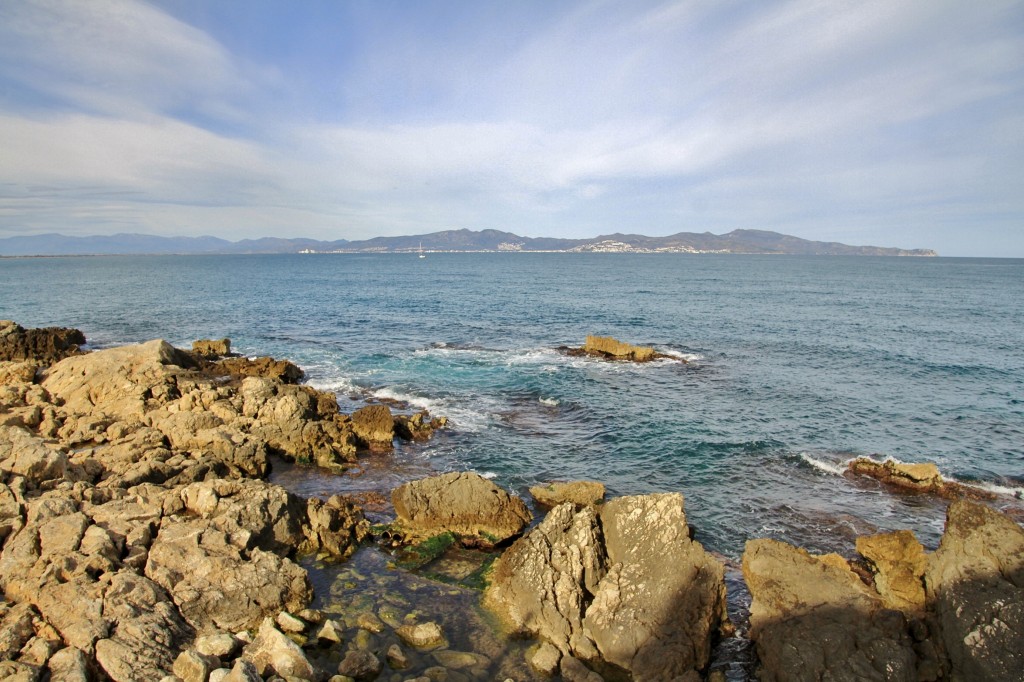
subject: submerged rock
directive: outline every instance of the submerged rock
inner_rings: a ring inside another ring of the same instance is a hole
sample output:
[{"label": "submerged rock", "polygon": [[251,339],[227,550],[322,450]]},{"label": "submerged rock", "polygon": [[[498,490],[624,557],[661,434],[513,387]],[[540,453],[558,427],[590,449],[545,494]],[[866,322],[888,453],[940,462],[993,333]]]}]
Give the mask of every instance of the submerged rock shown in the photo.
[{"label": "submerged rock", "polygon": [[503,490],[478,474],[467,472],[454,472],[406,483],[392,491],[392,501],[397,517],[395,525],[410,537],[429,537],[445,532],[454,533],[465,545],[491,547],[521,533],[533,517],[521,499]]}]

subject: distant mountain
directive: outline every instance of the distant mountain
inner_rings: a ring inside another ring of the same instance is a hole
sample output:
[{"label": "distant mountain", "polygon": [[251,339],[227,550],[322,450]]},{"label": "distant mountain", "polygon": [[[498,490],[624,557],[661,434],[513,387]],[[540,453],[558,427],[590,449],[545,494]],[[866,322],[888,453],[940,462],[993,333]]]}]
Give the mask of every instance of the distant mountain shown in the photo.
[{"label": "distant mountain", "polygon": [[163,237],[137,234],[79,237],[50,234],[0,239],[0,256],[75,255],[258,253],[339,252],[374,253],[398,253],[418,250],[452,252],[506,251],[611,252],[661,252],[820,255],[935,256],[936,252],[926,249],[909,250],[870,246],[853,246],[832,242],[818,242],[764,230],[736,230],[722,235],[683,232],[665,237],[651,237],[635,234],[613,234],[587,239],[530,238],[496,230],[473,231],[461,229],[414,236],[380,237],[361,241],[266,238],[233,242],[210,236],[196,237]]}]

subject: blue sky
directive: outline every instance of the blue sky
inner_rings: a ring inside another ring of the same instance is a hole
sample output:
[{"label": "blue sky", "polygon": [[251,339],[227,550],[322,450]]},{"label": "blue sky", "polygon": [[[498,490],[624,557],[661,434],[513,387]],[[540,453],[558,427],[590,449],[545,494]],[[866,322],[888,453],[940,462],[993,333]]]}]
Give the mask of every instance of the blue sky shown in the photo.
[{"label": "blue sky", "polygon": [[16,0],[0,3],[0,237],[51,232],[80,235],[123,232],[220,237],[298,236],[332,239],[492,228],[530,236],[584,237],[619,231],[654,235],[753,228],[852,244],[934,248],[944,255],[1024,256],[1024,2],[877,1],[510,2],[442,1]]}]

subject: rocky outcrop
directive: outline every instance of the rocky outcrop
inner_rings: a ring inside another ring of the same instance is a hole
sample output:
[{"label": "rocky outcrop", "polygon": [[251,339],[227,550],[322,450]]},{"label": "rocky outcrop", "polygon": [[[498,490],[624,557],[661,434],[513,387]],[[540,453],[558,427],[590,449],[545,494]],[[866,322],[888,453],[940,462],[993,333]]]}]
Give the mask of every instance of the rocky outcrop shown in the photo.
[{"label": "rocky outcrop", "polygon": [[409,538],[424,538],[447,532],[453,533],[467,546],[493,546],[521,533],[533,517],[521,499],[503,490],[478,474],[466,472],[454,472],[403,484],[392,492],[392,501],[397,517],[395,524]]},{"label": "rocky outcrop", "polygon": [[517,632],[541,637],[562,652],[562,676],[586,677],[586,670],[570,670],[582,660],[599,669],[626,671],[634,681],[676,679],[705,668],[710,659],[711,641],[725,620],[724,567],[690,538],[680,493],[616,498],[603,507],[599,521],[593,507],[576,508],[570,502],[554,508],[539,526],[511,546],[496,564],[483,601]]},{"label": "rocky outcrop", "polygon": [[231,353],[230,339],[225,338],[218,340],[202,339],[193,342],[192,349],[192,353],[205,359],[210,359],[229,356]]},{"label": "rocky outcrop", "polygon": [[929,556],[909,531],[902,531],[859,538],[856,546],[872,571],[866,584],[839,555],[817,556],[775,540],[749,540],[743,559],[744,576],[752,595],[750,636],[756,641],[762,680],[872,679],[877,680],[1024,680],[1024,530],[1007,516],[981,504],[962,500],[951,503],[940,548]]},{"label": "rocky outcrop", "polygon": [[908,492],[933,494],[948,498],[995,499],[994,495],[980,489],[945,480],[941,475],[936,465],[932,463],[904,463],[891,459],[880,462],[866,457],[860,457],[850,461],[846,468],[851,474],[868,476],[896,489]]},{"label": "rocky outcrop", "polygon": [[[299,367],[286,360],[278,360],[268,357],[247,358],[243,357],[226,357],[206,366],[206,371],[216,375],[225,375],[239,378],[250,377],[257,377],[275,380],[285,384],[296,384],[302,380],[304,373]],[[218,355],[227,355],[227,353],[221,353]]]},{"label": "rocky outcrop", "polygon": [[948,655],[951,678],[967,680],[1024,680],[1024,529],[1002,514],[982,505],[965,501],[956,501],[947,510],[946,527],[939,548],[929,557],[925,577],[927,595],[942,642]]},{"label": "rocky outcrop", "polygon": [[393,447],[393,441],[395,437],[395,421],[388,406],[381,404],[367,405],[352,413],[351,417],[353,430],[361,446],[371,450],[382,451],[390,451]]},{"label": "rocky outcrop", "polygon": [[606,490],[602,483],[589,481],[574,481],[570,482],[553,482],[530,487],[529,491],[537,504],[550,509],[567,502],[571,503],[579,507],[599,505],[604,499]]},{"label": "rocky outcrop", "polygon": [[80,347],[86,343],[85,335],[77,329],[52,327],[46,328],[26,329],[11,320],[0,320],[0,361],[37,361],[43,364],[50,364],[81,352]]},{"label": "rocky outcrop", "polygon": [[640,362],[654,360],[657,354],[653,348],[633,345],[619,341],[611,337],[588,335],[582,350],[589,354],[618,359],[625,359]]}]

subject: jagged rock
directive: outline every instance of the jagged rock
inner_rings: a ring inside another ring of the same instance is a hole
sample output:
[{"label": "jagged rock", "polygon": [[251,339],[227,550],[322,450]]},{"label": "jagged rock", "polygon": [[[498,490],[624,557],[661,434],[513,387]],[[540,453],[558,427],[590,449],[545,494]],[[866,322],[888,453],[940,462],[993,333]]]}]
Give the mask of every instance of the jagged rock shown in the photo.
[{"label": "jagged rock", "polygon": [[923,613],[925,606],[924,573],[927,561],[923,547],[911,531],[898,531],[856,538],[856,550],[873,564],[875,587],[887,606],[914,615]]},{"label": "jagged rock", "polygon": [[917,681],[915,654],[903,615],[886,607],[876,592],[865,585],[842,558],[836,555],[813,556],[803,550],[775,540],[748,540],[743,557],[743,574],[752,595],[750,636],[756,643],[761,664],[760,679],[766,682],[797,680],[844,679]]},{"label": "jagged rock", "polygon": [[262,621],[256,639],[244,649],[243,658],[253,664],[259,675],[267,678],[271,673],[283,677],[292,677],[304,680],[316,680],[320,677],[298,645],[274,627],[273,619],[269,617]]},{"label": "jagged rock", "polygon": [[85,336],[78,329],[52,327],[46,328],[26,329],[11,320],[0,320],[0,361],[13,361],[34,360],[49,364],[80,353],[80,347],[86,343]]},{"label": "jagged rock", "polygon": [[579,652],[590,659],[596,656],[596,650],[583,633],[583,618],[590,599],[605,572],[606,557],[595,512],[590,507],[576,512],[572,504],[563,504],[554,509],[529,533],[515,542],[494,564],[491,583],[484,593],[484,604],[503,618],[515,633],[538,636],[550,642],[564,654]]},{"label": "jagged rock", "polygon": [[249,358],[237,357],[220,359],[211,365],[209,371],[216,374],[240,377],[260,377],[277,381],[286,384],[297,384],[304,376],[303,370],[287,360],[278,360],[268,357]]},{"label": "jagged rock", "polygon": [[439,647],[446,644],[445,636],[440,626],[432,621],[418,624],[406,624],[396,629],[396,634],[407,644],[414,647],[424,649]]},{"label": "jagged rock", "polygon": [[689,537],[682,494],[672,493],[617,498],[607,503],[600,514],[608,560],[608,571],[598,584],[584,621],[584,632],[596,644],[602,659],[629,671],[635,681],[671,679],[705,667],[710,659],[712,638],[726,618],[724,567]]},{"label": "jagged rock", "polygon": [[304,528],[307,538],[307,548],[312,551],[317,551],[338,559],[348,558],[369,535],[369,524],[364,517],[361,510],[344,497],[335,495],[325,503],[315,498],[310,498],[307,502],[307,511],[308,523]]},{"label": "jagged rock", "polygon": [[429,537],[447,531],[459,536],[464,545],[492,546],[519,534],[533,518],[521,499],[506,492],[478,474],[466,472],[454,472],[403,484],[392,492],[392,501],[397,516],[396,525],[410,536]]},{"label": "jagged rock", "polygon": [[317,641],[324,644],[339,643],[343,642],[343,627],[338,621],[331,619],[327,619],[320,627],[316,634]]},{"label": "jagged rock", "polygon": [[201,521],[183,521],[176,523],[165,523],[150,548],[145,574],[167,589],[186,620],[200,631],[215,629],[234,631],[255,627],[266,616],[285,610],[300,610],[312,600],[312,589],[305,571],[288,559],[260,549],[248,547],[251,537],[248,532],[229,534]]},{"label": "jagged rock", "polygon": [[1005,515],[982,505],[965,501],[951,503],[947,511],[946,526],[939,548],[930,556],[925,574],[927,598],[934,606],[935,617],[951,664],[951,678],[967,680],[1024,680],[1024,530]]},{"label": "jagged rock", "polygon": [[994,495],[980,489],[945,480],[941,475],[936,465],[932,463],[904,463],[891,459],[880,462],[864,457],[859,457],[848,463],[848,471],[853,474],[867,476],[878,480],[885,484],[904,491],[933,494],[949,498],[994,499]]},{"label": "jagged rock", "polygon": [[68,459],[65,453],[46,444],[23,428],[8,426],[0,426],[0,469],[24,477],[31,486],[38,487],[47,481],[60,480],[66,476],[68,467]]},{"label": "jagged rock", "polygon": [[194,341],[192,345],[192,353],[205,358],[214,358],[227,356],[231,354],[230,343],[230,339],[224,338],[219,340],[203,339]]},{"label": "jagged rock", "polygon": [[394,416],[394,432],[400,439],[420,441],[429,439],[435,431],[447,425],[447,417],[441,417],[431,418],[428,412],[422,411],[410,416],[400,415]]},{"label": "jagged rock", "polygon": [[387,451],[392,449],[395,435],[395,422],[388,405],[376,404],[361,408],[352,413],[351,417],[353,430],[361,446],[372,450]]},{"label": "jagged rock", "polygon": [[183,682],[206,682],[211,672],[219,668],[221,664],[219,657],[202,654],[194,650],[185,650],[175,660],[173,666],[173,674]]},{"label": "jagged rock", "polygon": [[569,501],[578,507],[598,505],[603,501],[605,494],[605,487],[602,483],[589,481],[574,481],[572,482],[553,482],[534,486],[529,489],[530,494],[540,506],[552,508]]},{"label": "jagged rock", "polygon": [[338,671],[340,675],[347,676],[357,680],[370,680],[375,678],[380,672],[382,667],[379,659],[372,653],[368,651],[348,651],[338,667]]},{"label": "jagged rock", "polygon": [[257,668],[251,661],[244,659],[237,659],[230,673],[225,677],[223,682],[263,682],[263,679],[259,673]]},{"label": "jagged rock", "polygon": [[34,382],[37,373],[40,368],[40,364],[36,361],[28,360],[22,361],[0,361],[0,386],[14,384],[30,384]]},{"label": "jagged rock", "polygon": [[639,362],[647,361],[655,358],[657,354],[653,348],[633,345],[621,342],[611,337],[603,337],[588,334],[583,350],[589,354],[612,357],[618,359],[626,359]]},{"label": "jagged rock", "polygon": [[0,622],[0,660],[14,658],[34,635],[34,627],[33,622],[36,616],[35,610],[28,604],[16,604],[4,613]]}]

